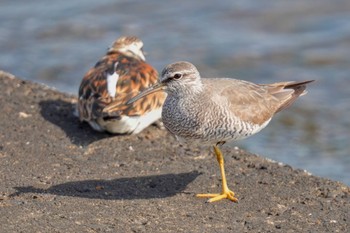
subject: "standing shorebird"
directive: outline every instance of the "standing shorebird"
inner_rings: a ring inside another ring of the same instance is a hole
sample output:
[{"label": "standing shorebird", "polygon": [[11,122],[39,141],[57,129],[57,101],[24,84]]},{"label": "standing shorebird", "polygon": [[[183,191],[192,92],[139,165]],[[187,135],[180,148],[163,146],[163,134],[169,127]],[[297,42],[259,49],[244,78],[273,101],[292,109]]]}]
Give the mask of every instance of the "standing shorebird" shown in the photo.
[{"label": "standing shorebird", "polygon": [[237,202],[234,192],[229,189],[227,185],[224,168],[224,161],[223,156],[218,146],[228,141],[232,141],[242,139],[250,136],[258,132],[265,127],[276,113],[284,109],[294,102],[298,97],[306,93],[305,89],[307,83],[314,81],[292,82],[283,82],[259,85],[246,81],[228,78],[211,78],[201,79],[199,72],[194,65],[188,62],[177,62],[167,66],[162,72],[160,82],[151,87],[130,100],[127,104],[133,103],[143,97],[160,90],[165,90],[168,94],[163,106],[162,119],[165,127],[172,133],[182,138],[189,140],[197,140],[214,145],[214,149],[220,168],[222,179],[222,192],[213,194],[198,194],[197,197],[211,198],[207,202],[212,202],[224,199],[228,199],[232,201]]},{"label": "standing shorebird", "polygon": [[81,121],[86,121],[90,124],[92,128],[98,131],[105,131],[118,134],[134,134],[138,133],[161,117],[161,108],[166,96],[163,92],[155,93],[132,105],[126,105],[125,103],[140,92],[156,83],[158,79],[158,72],[151,66],[145,62],[145,57],[142,49],[144,44],[139,38],[130,36],[117,39],[108,50],[107,54],[98,61],[95,66],[86,73],[82,81],[79,89],[78,112]]}]

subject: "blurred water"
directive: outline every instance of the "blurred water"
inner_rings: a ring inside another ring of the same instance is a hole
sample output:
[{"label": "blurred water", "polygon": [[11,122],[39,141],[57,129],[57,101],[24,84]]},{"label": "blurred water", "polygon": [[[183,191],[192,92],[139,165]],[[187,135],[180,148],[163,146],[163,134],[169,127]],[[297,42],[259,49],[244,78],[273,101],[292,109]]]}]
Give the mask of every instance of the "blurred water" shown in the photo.
[{"label": "blurred water", "polygon": [[292,108],[278,115],[262,133],[237,144],[250,151],[309,171],[314,174],[350,184],[350,148],[349,144],[350,126],[350,48],[350,0],[318,0],[316,5],[312,0],[277,1],[269,0],[240,0],[236,1],[226,0],[215,3],[209,0],[193,2],[187,1],[146,1],[80,0],[58,1],[34,0],[30,1],[18,0],[1,0],[0,5],[0,68],[23,78],[45,83],[65,92],[76,93],[81,79],[84,74],[106,50],[113,40],[122,35],[138,35],[144,42],[148,61],[160,71],[168,63],[180,60],[187,60],[197,65],[203,76],[226,76],[239,78],[260,83],[293,80],[316,79],[316,83],[310,85],[309,94],[298,101]]}]

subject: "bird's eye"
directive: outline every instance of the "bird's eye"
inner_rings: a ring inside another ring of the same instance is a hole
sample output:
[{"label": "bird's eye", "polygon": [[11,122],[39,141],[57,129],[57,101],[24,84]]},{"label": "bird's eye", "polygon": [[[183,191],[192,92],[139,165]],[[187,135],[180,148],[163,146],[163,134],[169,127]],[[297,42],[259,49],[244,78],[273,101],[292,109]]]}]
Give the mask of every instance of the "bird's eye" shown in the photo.
[{"label": "bird's eye", "polygon": [[180,79],[182,76],[182,74],[178,73],[177,73],[172,77],[175,79]]}]

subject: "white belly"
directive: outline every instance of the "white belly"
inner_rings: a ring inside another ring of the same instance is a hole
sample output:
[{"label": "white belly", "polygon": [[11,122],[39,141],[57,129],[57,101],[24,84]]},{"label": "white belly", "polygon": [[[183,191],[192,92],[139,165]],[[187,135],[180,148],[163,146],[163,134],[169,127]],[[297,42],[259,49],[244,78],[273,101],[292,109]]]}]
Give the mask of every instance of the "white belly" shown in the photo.
[{"label": "white belly", "polygon": [[[98,131],[104,130],[115,134],[136,134],[140,132],[147,127],[156,121],[161,118],[161,108],[154,110],[145,114],[141,116],[122,116],[121,119],[109,120],[106,121],[102,119],[97,119],[97,123],[101,129],[101,130]],[[97,130],[99,130],[94,127],[93,128]],[[91,123],[90,124],[92,127]]]}]

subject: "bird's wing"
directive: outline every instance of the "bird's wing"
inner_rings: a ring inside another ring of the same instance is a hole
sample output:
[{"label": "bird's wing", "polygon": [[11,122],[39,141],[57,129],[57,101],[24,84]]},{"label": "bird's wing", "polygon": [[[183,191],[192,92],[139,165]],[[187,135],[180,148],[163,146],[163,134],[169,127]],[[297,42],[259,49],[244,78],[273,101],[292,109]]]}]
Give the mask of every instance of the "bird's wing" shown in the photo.
[{"label": "bird's wing", "polygon": [[212,85],[210,85],[216,94],[214,100],[220,102],[226,102],[225,106],[228,106],[228,108],[235,116],[239,117],[243,121],[251,123],[260,125],[264,123],[270,119],[273,115],[279,106],[279,100],[272,95],[262,86],[249,82],[241,80],[233,79],[224,79],[218,79],[214,81]]},{"label": "bird's wing", "polygon": [[[161,105],[165,98],[164,93],[156,93],[131,105],[124,105],[128,100],[136,95],[141,91],[153,84],[157,82],[158,77],[158,73],[153,67],[142,61],[117,53],[104,56],[95,66],[88,71],[84,77],[79,90],[79,111],[81,120],[90,120],[102,117],[111,117],[116,118],[122,115],[132,116],[141,115],[155,107]],[[108,81],[108,76],[111,77],[113,67],[117,68],[113,78],[115,83]]]},{"label": "bird's wing", "polygon": [[276,113],[288,107],[300,96],[306,94],[305,88],[308,83],[313,82],[313,80],[298,82],[282,82],[270,84],[256,84],[242,80],[232,79],[221,79],[210,83],[215,83],[215,85],[211,85],[211,87],[218,95],[218,101],[226,101],[229,106],[230,111],[235,115],[244,121],[261,125],[267,121]]}]

